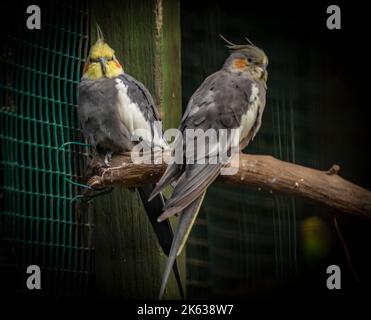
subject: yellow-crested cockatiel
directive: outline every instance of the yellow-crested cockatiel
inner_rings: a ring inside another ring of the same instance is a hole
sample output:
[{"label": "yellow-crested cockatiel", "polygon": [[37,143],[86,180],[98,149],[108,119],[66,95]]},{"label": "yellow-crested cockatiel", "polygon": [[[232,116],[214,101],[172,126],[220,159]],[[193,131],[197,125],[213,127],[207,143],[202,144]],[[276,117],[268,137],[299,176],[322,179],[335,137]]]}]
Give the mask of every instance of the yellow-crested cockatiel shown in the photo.
[{"label": "yellow-crested cockatiel", "polygon": [[[99,27],[97,26],[98,39],[91,48],[84,67],[83,76],[79,85],[78,115],[80,120],[84,136],[97,152],[105,156],[105,163],[108,167],[112,154],[130,151],[138,143],[143,143],[153,147],[168,148],[168,144],[163,137],[162,129],[159,123],[161,119],[150,92],[143,84],[125,72],[115,56],[114,51],[106,42]],[[158,223],[157,218],[161,214],[164,204],[163,194],[158,193],[152,202],[148,202],[148,198],[153,189],[151,184],[138,188],[144,207],[164,253],[168,256],[173,237],[169,221]],[[174,273],[183,297],[183,292],[177,266],[174,264]],[[140,135],[137,134],[140,129]]]}]

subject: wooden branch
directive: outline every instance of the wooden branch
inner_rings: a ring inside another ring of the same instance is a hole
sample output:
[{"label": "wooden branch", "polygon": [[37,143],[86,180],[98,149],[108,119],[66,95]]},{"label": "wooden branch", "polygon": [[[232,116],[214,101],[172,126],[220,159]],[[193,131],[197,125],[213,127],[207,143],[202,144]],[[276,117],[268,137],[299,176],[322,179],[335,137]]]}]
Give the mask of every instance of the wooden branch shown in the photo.
[{"label": "wooden branch", "polygon": [[[240,154],[239,170],[237,174],[220,176],[217,181],[233,185],[247,185],[269,191],[270,193],[277,192],[301,197],[329,207],[336,211],[371,219],[371,192],[344,179],[338,175],[340,169],[339,165],[334,165],[327,171],[322,171],[279,160],[270,156],[258,155]],[[166,163],[160,164],[133,164],[130,159],[130,154],[115,156],[110,163],[111,167],[105,168],[101,167],[102,159],[94,159],[91,165],[96,175],[92,176],[88,183],[92,187],[97,188],[114,185],[123,185],[127,187],[135,187],[145,184],[157,182],[166,168]],[[158,160],[161,156],[166,158],[168,154],[156,154]]]}]

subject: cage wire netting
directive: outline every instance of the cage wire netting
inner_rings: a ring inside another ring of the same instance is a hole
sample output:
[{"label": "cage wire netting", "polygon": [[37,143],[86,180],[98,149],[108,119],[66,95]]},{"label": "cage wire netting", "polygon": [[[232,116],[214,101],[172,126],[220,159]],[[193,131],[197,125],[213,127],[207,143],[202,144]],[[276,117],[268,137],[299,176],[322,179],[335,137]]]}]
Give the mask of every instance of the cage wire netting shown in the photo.
[{"label": "cage wire netting", "polygon": [[22,1],[3,2],[0,6],[2,13],[7,16],[7,22],[1,30],[0,83],[1,202],[0,234],[1,244],[0,260],[1,274],[5,276],[1,288],[5,293],[22,294],[32,293],[26,288],[26,268],[30,265],[38,265],[41,269],[41,294],[51,295],[84,296],[88,294],[93,270],[91,236],[93,226],[88,210],[76,215],[77,196],[81,193],[81,189],[68,180],[80,181],[82,171],[85,165],[87,150],[85,146],[68,143],[82,140],[76,113],[78,89],[77,89],[88,48],[88,36],[89,22],[87,1],[63,1],[46,0],[35,3],[41,8],[41,30],[27,30],[26,25],[26,9],[29,4]]}]

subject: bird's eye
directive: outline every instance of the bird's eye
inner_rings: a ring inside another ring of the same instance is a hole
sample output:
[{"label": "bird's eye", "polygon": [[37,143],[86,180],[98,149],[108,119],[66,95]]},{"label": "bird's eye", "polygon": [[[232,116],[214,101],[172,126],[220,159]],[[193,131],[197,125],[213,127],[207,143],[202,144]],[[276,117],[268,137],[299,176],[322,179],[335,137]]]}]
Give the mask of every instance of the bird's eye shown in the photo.
[{"label": "bird's eye", "polygon": [[251,63],[253,62],[252,58],[248,58],[247,60],[250,64]]}]

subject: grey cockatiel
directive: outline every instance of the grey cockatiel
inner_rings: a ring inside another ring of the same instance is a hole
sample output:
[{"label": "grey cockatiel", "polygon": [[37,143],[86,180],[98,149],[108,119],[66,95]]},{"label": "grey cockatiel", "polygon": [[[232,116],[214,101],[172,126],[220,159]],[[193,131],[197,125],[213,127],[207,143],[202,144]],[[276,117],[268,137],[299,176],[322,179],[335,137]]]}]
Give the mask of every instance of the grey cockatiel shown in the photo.
[{"label": "grey cockatiel", "polygon": [[[236,45],[229,43],[231,53],[220,70],[206,78],[205,80],[192,96],[182,119],[179,129],[182,133],[183,139],[176,140],[174,150],[181,148],[186,150],[189,145],[195,143],[186,138],[186,129],[200,129],[204,131],[211,129],[217,130],[224,129],[230,134],[227,140],[227,149],[235,148],[244,149],[257,133],[260,127],[265,104],[268,58],[262,50],[251,44],[247,45]],[[215,158],[216,145],[210,145],[203,159],[205,164],[195,163],[189,163],[189,157],[200,160],[199,154],[189,156],[186,151],[181,165],[176,163],[169,165],[152,194],[150,200],[154,198],[167,184],[177,181],[171,197],[167,200],[164,211],[157,221],[162,221],[177,213],[181,214],[171,248],[160,292],[160,299],[162,298],[172,266],[183,247],[196,217],[207,189],[220,173],[224,165],[220,161],[214,164],[210,160]],[[239,136],[237,140],[232,134],[232,129],[239,129]]]},{"label": "grey cockatiel", "polygon": [[[85,137],[99,154],[105,155],[105,162],[108,167],[111,154],[130,151],[139,142],[155,147],[168,148],[167,142],[163,139],[162,128],[158,123],[161,119],[151,95],[143,84],[124,72],[114,54],[114,50],[104,41],[102,34],[98,26],[98,41],[92,46],[84,68],[84,73],[79,88],[78,114]],[[146,211],[164,253],[168,256],[173,237],[172,231],[169,222],[163,223],[158,223],[157,218],[161,214],[164,204],[162,193],[157,195],[153,203],[148,203],[148,198],[153,189],[152,184],[138,188],[140,195]],[[182,296],[183,294],[177,266],[175,264],[174,271]]]}]

